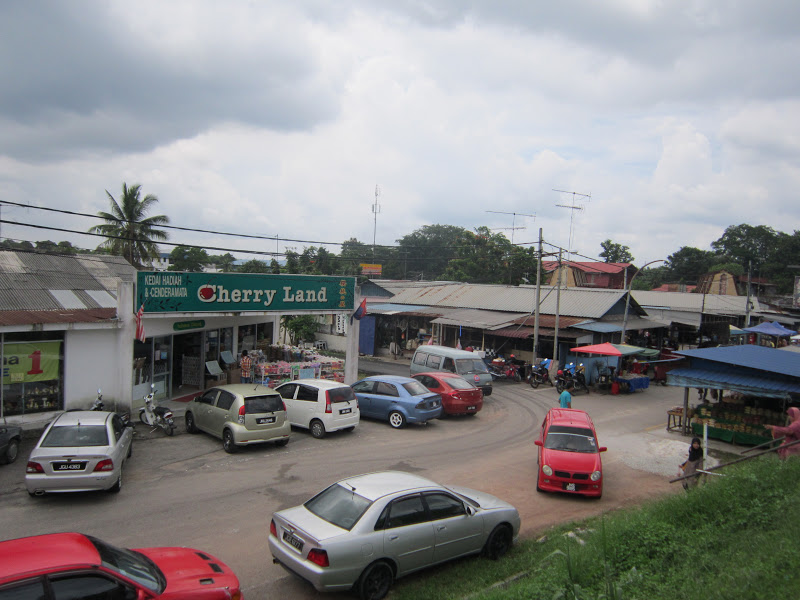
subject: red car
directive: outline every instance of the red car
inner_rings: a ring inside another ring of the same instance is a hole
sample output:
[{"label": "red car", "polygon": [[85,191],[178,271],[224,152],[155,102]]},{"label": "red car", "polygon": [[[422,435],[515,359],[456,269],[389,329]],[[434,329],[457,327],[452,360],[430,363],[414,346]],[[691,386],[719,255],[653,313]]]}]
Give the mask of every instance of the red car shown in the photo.
[{"label": "red car", "polygon": [[238,578],[223,562],[201,551],[185,548],[147,548],[132,550],[115,547],[91,536],[75,533],[58,533],[22,538],[0,542],[0,598],[55,600],[62,598],[100,598],[111,600],[191,599],[196,600],[243,600]]},{"label": "red car", "polygon": [[483,391],[456,373],[444,372],[419,373],[412,376],[431,391],[440,394],[444,413],[450,415],[457,415],[464,414],[473,415],[480,411],[483,405]]},{"label": "red car", "polygon": [[585,411],[573,409],[551,408],[545,417],[538,438],[534,441],[538,449],[538,466],[537,491],[563,492],[601,498],[603,489],[602,465],[600,453],[605,452],[608,448],[599,446],[593,421]]}]

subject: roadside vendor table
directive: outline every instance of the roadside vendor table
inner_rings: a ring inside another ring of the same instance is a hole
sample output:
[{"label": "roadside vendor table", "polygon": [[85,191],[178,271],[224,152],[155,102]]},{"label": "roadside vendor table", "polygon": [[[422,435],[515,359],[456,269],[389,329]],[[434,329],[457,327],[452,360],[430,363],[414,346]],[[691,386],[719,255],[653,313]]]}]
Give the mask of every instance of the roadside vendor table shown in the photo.
[{"label": "roadside vendor table", "polygon": [[668,431],[682,431],[683,425],[683,409],[678,408],[667,411],[668,421],[666,429]]},{"label": "roadside vendor table", "polygon": [[[709,426],[708,429],[708,437],[735,444],[750,445],[758,445],[768,441],[773,438],[743,432]],[[692,423],[691,428],[693,433],[698,436],[703,436],[703,424],[697,423]]]},{"label": "roadside vendor table", "polygon": [[650,381],[649,377],[629,374],[630,375],[619,376],[613,380],[619,384],[622,392],[625,387],[628,393],[632,393],[636,391],[648,388]]}]

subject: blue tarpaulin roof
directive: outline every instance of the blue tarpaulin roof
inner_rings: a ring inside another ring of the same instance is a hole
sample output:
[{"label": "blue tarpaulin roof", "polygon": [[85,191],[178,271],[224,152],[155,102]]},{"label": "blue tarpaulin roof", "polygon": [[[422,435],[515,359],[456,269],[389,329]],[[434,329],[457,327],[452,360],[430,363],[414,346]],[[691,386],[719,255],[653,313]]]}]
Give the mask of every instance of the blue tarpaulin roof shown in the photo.
[{"label": "blue tarpaulin roof", "polygon": [[762,323],[756,326],[744,329],[743,331],[751,333],[756,333],[773,336],[791,336],[796,334],[796,331],[786,328],[776,321],[770,323],[768,322]]},{"label": "blue tarpaulin roof", "polygon": [[786,397],[789,393],[800,394],[800,355],[772,348],[752,345],[743,345],[675,351],[674,354],[689,357],[691,367],[675,369],[667,373],[667,384],[676,386],[721,389],[738,391],[748,395],[758,395],[768,397]]}]

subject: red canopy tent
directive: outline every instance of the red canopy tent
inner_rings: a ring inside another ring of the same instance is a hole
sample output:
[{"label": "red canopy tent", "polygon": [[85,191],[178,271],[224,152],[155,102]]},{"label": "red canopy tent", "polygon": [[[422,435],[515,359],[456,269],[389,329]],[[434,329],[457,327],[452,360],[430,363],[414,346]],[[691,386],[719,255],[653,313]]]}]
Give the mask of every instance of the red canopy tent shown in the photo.
[{"label": "red canopy tent", "polygon": [[574,352],[580,352],[590,354],[594,354],[606,356],[626,356],[639,353],[645,348],[623,344],[607,343],[577,347],[570,349]]}]

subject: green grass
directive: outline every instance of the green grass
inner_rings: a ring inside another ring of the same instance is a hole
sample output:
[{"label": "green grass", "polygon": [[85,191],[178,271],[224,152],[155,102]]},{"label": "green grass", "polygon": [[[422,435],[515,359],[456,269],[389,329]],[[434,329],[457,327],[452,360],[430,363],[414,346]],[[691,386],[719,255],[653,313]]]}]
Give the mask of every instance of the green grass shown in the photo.
[{"label": "green grass", "polygon": [[772,455],[723,469],[725,477],[716,477],[685,494],[670,495],[634,509],[613,512],[597,518],[556,527],[542,534],[543,540],[527,540],[518,544],[505,558],[495,562],[480,558],[468,558],[399,580],[388,597],[392,600],[448,599],[493,600],[525,599],[606,600],[636,599],[647,600],[727,600],[796,599],[800,594],[800,459],[780,461]]}]

